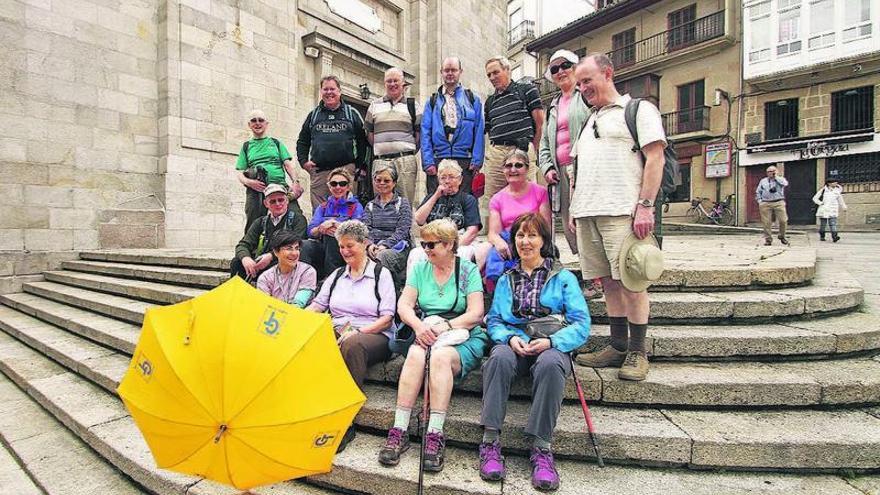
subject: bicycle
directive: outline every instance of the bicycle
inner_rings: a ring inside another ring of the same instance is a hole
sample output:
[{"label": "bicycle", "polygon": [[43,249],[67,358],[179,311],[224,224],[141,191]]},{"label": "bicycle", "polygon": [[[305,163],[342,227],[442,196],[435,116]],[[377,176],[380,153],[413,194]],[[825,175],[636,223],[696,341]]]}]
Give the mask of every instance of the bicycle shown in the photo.
[{"label": "bicycle", "polygon": [[[734,214],[730,206],[735,195],[730,193],[723,202],[712,201],[708,198],[697,198],[691,200],[691,206],[686,213],[687,217],[695,223],[712,223],[716,225],[728,226],[733,224],[734,218]],[[708,211],[703,205],[711,201],[713,205]]]}]

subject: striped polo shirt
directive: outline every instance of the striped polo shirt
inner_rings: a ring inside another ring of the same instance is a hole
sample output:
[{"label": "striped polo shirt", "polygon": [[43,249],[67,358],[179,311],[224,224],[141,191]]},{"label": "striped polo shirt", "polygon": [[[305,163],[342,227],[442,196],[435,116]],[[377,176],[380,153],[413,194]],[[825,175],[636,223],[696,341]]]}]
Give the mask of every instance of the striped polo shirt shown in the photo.
[{"label": "striped polo shirt", "polygon": [[524,138],[531,141],[535,134],[534,122],[531,115],[533,110],[542,108],[539,93],[535,85],[527,85],[511,82],[506,89],[497,92],[488,98],[485,107],[485,127],[491,141],[498,141],[508,144],[513,144],[517,139]]},{"label": "striped polo shirt", "polygon": [[408,151],[415,151],[417,147],[414,136],[414,131],[420,130],[422,109],[416,101],[415,108],[415,130],[408,108],[405,96],[395,103],[390,102],[386,96],[381,99],[374,101],[367,110],[365,121],[365,129],[367,133],[374,133],[374,154],[378,157],[384,155]]}]

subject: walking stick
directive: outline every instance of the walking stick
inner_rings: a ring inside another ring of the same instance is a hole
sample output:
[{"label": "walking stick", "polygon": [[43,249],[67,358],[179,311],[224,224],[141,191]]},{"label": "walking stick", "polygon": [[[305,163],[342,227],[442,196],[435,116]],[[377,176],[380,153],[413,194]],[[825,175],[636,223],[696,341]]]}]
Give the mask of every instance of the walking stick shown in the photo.
[{"label": "walking stick", "polygon": [[572,369],[572,374],[576,387],[577,392],[588,431],[588,435],[592,445],[595,454],[597,458],[598,467],[604,467],[604,462],[600,450],[598,442],[596,438],[593,424],[590,412],[585,399],[582,387],[575,371],[575,364],[571,353],[569,356]]},{"label": "walking stick", "polygon": [[[569,355],[572,373],[587,428],[589,438],[596,456],[599,467],[604,467],[604,463],[596,437],[591,415],[584,396],[583,389],[575,371],[575,364],[572,354]],[[558,184],[548,184],[548,195],[550,196],[551,214],[551,237],[555,245],[555,224],[556,216],[561,210],[561,193]],[[554,245],[554,252],[558,252]]]},{"label": "walking stick", "polygon": [[427,432],[427,425],[429,417],[429,408],[430,394],[429,390],[430,368],[431,346],[428,346],[426,350],[423,386],[423,397],[422,418],[421,425],[422,429],[421,434],[421,440],[419,461],[418,484],[418,495],[423,495],[424,491],[424,461]]}]

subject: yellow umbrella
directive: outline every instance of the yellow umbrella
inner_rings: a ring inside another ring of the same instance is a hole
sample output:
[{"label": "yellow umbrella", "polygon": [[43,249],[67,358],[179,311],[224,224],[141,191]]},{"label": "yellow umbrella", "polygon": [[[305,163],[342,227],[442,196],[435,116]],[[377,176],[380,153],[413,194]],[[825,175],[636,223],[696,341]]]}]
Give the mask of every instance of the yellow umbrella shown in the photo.
[{"label": "yellow umbrella", "polygon": [[176,305],[150,308],[145,315],[142,332],[130,366],[117,390],[144,437],[159,467],[216,480],[242,489],[329,471],[340,439],[366,399],[350,376],[338,350],[329,317],[299,309],[271,297],[235,277],[210,292]]}]

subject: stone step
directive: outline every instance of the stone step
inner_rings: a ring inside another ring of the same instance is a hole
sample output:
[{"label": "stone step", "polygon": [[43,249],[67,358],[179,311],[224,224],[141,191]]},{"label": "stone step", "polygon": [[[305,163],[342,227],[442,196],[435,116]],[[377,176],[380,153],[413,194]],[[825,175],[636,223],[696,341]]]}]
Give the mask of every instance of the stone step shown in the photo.
[{"label": "stone step", "polygon": [[51,416],[4,376],[0,373],[0,437],[11,452],[12,457],[0,446],[0,470],[11,461],[14,465],[17,461],[24,469],[14,484],[8,484],[0,477],[0,492],[12,495],[31,494],[64,495],[78,493],[106,493],[116,495],[144,495],[148,493],[111,465]]},{"label": "stone step", "polygon": [[44,493],[35,483],[28,473],[22,467],[5,446],[0,443],[0,488],[5,493],[13,493],[17,495],[44,495]]},{"label": "stone step", "polygon": [[[588,400],[611,405],[636,405],[702,407],[735,407],[739,408],[813,406],[860,404],[880,404],[880,358],[856,358],[843,360],[776,363],[729,362],[723,363],[694,363],[664,362],[654,363],[647,380],[640,382],[617,380],[617,370],[574,367]],[[111,331],[117,331],[119,323],[109,319],[90,322],[95,327],[84,333],[93,340],[82,339],[79,332],[71,333],[7,306],[0,306],[0,329],[67,367],[112,390],[125,372],[135,342],[128,341],[124,349],[104,347],[92,341],[102,343],[100,326],[108,326]],[[389,362],[373,366],[369,375],[370,380],[392,386],[399,381],[403,358],[398,357]],[[480,394],[482,389],[481,371],[477,368],[456,388],[462,392]],[[518,380],[511,391],[514,397],[529,398],[531,387],[529,380]],[[572,402],[578,400],[574,383],[571,379],[567,384],[565,398]],[[76,309],[61,307],[55,315],[74,312],[74,320],[80,319]],[[25,294],[15,298],[3,298],[4,305],[19,300],[37,297]],[[126,338],[136,337],[127,331]]]},{"label": "stone step", "polygon": [[207,288],[214,288],[229,279],[229,272],[149,265],[141,265],[124,263],[77,260],[62,262],[62,268],[66,270],[81,272],[115,276],[117,277],[176,284],[180,285]]},{"label": "stone step", "polygon": [[[858,312],[850,314],[817,320],[807,320],[756,326],[671,326],[657,325],[650,328],[647,345],[654,360],[688,360],[695,361],[736,359],[743,360],[777,361],[785,359],[824,358],[880,350],[880,326],[870,314]],[[0,302],[86,337],[127,353],[131,353],[136,342],[143,313],[131,308],[144,309],[150,305],[138,301],[48,282],[42,282],[29,288],[29,293],[0,295]],[[608,325],[597,324],[592,327],[590,340],[582,351],[597,350],[609,342]],[[102,315],[129,321],[137,326],[106,318]]]},{"label": "stone step", "polygon": [[[855,310],[863,302],[863,291],[855,280],[842,275],[833,281],[829,278],[824,280],[825,284],[801,288],[781,289],[770,291],[741,291],[710,293],[694,292],[668,292],[650,293],[652,322],[659,324],[696,324],[719,323],[744,324],[755,322],[800,319]],[[45,280],[146,301],[166,304],[178,302],[200,294],[205,290],[171,284],[129,279],[66,270],[44,272]],[[595,320],[602,321],[606,314],[604,299],[589,300],[591,314]]]},{"label": "stone step", "polygon": [[[699,411],[662,408],[637,408],[594,406],[591,410],[605,456],[611,461],[655,465],[757,469],[769,468],[787,470],[816,469],[867,469],[880,461],[880,408],[833,411],[790,410],[778,411]],[[64,337],[64,332],[8,308],[0,308],[0,329],[18,338],[40,352],[112,393],[125,371],[129,359],[121,355],[109,356],[98,346],[78,337]],[[560,454],[577,458],[587,458],[591,456],[579,404],[567,402],[562,408],[554,439],[555,448]],[[474,444],[480,440],[480,398],[471,395],[455,394],[447,421],[447,436],[456,442]],[[364,390],[369,399],[355,421],[362,427],[377,430],[387,429],[393,421],[396,391],[391,387],[371,383]],[[512,399],[508,403],[509,446],[522,452],[528,446],[522,433],[529,405],[528,400]],[[815,425],[824,425],[821,440],[813,437]],[[777,452],[783,444],[788,447],[784,456]],[[729,460],[725,456],[728,450],[737,456]],[[5,336],[0,342],[0,350],[9,339]]]}]

